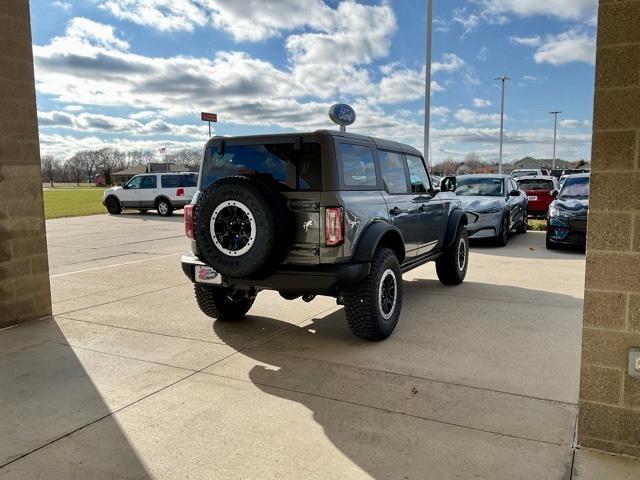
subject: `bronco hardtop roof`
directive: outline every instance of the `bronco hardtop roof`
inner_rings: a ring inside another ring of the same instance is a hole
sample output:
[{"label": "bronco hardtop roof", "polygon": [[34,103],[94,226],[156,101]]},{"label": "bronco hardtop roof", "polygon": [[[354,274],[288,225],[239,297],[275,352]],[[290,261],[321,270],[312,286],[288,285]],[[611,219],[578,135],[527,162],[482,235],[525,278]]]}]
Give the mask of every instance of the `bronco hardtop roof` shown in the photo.
[{"label": "bronco hardtop roof", "polygon": [[311,137],[339,137],[348,140],[366,141],[371,142],[380,149],[385,149],[397,151],[422,157],[422,152],[409,145],[374,137],[339,131],[322,129],[311,132],[294,132],[288,133],[268,134],[241,136],[219,136],[213,137],[207,142],[206,147],[208,148],[218,144],[223,141],[231,144],[240,143],[244,144],[257,143],[261,143],[266,140],[271,141],[275,139],[290,139],[293,137],[306,137],[307,141]]}]

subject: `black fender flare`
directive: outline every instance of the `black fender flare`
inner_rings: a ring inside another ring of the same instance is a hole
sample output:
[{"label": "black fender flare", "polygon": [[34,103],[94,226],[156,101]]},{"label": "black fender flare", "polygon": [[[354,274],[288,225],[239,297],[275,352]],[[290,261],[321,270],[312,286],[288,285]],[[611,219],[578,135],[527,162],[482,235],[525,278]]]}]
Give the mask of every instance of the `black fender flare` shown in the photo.
[{"label": "black fender flare", "polygon": [[443,243],[444,249],[449,248],[453,243],[455,239],[459,226],[462,225],[464,226],[468,224],[468,219],[466,214],[462,209],[456,208],[450,213],[448,222],[445,233],[444,241]]},{"label": "black fender flare", "polygon": [[403,237],[399,229],[394,226],[382,221],[378,221],[369,225],[362,234],[355,249],[352,257],[352,261],[357,262],[370,262],[373,258],[376,250],[380,244],[393,249],[398,257],[399,264],[403,262],[405,257],[405,245]]}]

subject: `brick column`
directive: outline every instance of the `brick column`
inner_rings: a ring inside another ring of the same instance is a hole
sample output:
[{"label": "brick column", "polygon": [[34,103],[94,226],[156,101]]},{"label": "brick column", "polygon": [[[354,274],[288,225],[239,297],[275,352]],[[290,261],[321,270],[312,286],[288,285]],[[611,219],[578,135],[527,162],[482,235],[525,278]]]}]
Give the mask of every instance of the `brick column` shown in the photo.
[{"label": "brick column", "polygon": [[0,0],[0,327],[51,314],[49,275],[42,196],[42,186],[38,134],[30,25],[29,0]]},{"label": "brick column", "polygon": [[640,347],[640,171],[639,156],[640,134],[640,0],[600,0],[597,57],[591,187],[582,352],[579,429],[578,438],[581,445],[640,457],[640,380],[627,375],[627,352],[630,347]]}]

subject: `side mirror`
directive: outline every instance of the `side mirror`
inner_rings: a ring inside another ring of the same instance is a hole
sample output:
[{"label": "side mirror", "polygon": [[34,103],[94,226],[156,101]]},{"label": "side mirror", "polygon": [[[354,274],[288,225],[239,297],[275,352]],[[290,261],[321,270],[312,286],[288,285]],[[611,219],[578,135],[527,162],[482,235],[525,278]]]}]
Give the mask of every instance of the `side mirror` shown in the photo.
[{"label": "side mirror", "polygon": [[509,192],[509,196],[514,197],[519,197],[520,195],[520,190],[512,190]]},{"label": "side mirror", "polygon": [[550,194],[553,198],[557,198],[559,191],[556,189],[555,189],[551,191]]},{"label": "side mirror", "polygon": [[455,191],[457,187],[457,180],[455,176],[447,176],[441,180],[440,185],[440,191],[445,192],[449,191],[450,192],[455,192]]},{"label": "side mirror", "polygon": [[123,183],[122,186],[123,189],[127,189],[129,188],[127,184],[125,183]]}]

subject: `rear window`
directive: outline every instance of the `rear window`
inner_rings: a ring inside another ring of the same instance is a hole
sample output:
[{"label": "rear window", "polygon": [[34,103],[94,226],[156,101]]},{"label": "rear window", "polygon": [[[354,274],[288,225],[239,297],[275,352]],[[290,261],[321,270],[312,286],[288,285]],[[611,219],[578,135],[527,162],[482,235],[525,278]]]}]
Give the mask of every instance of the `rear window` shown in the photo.
[{"label": "rear window", "polygon": [[179,175],[161,175],[161,184],[162,188],[194,187],[196,187],[197,183],[197,174],[183,174]]},{"label": "rear window", "polygon": [[373,186],[377,185],[377,180],[372,149],[367,146],[343,143],[340,143],[340,160],[342,164],[343,180],[344,185],[357,187],[362,186]]},{"label": "rear window", "polygon": [[223,154],[215,147],[209,148],[205,157],[201,189],[205,189],[219,178],[237,175],[259,175],[278,182],[283,189],[290,190],[321,190],[321,151],[320,144],[316,142],[304,142],[300,150],[294,150],[294,143],[225,146]]},{"label": "rear window", "polygon": [[554,186],[552,180],[542,180],[532,179],[530,180],[521,180],[517,182],[520,189],[525,190],[548,190],[550,191],[554,189]]}]

